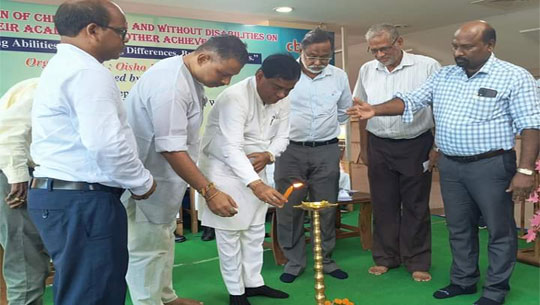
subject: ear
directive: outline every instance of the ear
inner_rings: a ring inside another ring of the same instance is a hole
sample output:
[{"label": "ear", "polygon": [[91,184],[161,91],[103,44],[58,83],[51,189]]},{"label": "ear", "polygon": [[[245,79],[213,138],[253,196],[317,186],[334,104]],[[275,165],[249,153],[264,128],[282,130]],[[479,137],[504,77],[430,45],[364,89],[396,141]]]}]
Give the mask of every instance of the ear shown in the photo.
[{"label": "ear", "polygon": [[255,73],[256,79],[257,81],[261,81],[264,76],[264,74],[260,68],[258,71],[257,69],[256,75]]},{"label": "ear", "polygon": [[488,43],[487,46],[488,44],[488,50],[489,52],[493,52],[494,48],[495,48],[495,44],[496,44],[495,40],[491,39]]},{"label": "ear", "polygon": [[207,53],[201,53],[197,55],[197,62],[199,66],[200,66],[211,61],[212,59],[212,57]]},{"label": "ear", "polygon": [[94,23],[90,23],[84,28],[80,31],[84,31],[84,33],[87,37],[91,38],[95,38],[97,37],[99,32],[102,31],[101,27]]},{"label": "ear", "polygon": [[403,38],[401,36],[397,39],[396,44],[397,45],[401,48],[403,46],[403,42],[404,42]]}]

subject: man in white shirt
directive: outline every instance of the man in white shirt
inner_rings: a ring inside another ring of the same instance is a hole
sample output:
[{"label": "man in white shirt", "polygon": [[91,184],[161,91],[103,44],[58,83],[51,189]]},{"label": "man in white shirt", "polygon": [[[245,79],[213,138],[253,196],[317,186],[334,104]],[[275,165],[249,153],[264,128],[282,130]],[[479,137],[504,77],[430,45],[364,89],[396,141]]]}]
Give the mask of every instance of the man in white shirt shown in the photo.
[{"label": "man in white shirt", "polygon": [[248,53],[245,44],[235,36],[224,35],[211,38],[188,55],[171,57],[160,61],[144,73],[132,89],[126,100],[128,119],[136,137],[139,156],[145,165],[159,183],[154,196],[148,200],[136,203],[131,199],[122,200],[126,206],[128,215],[128,244],[130,259],[127,275],[127,280],[132,301],[136,305],[158,305],[162,304],[181,305],[201,304],[194,300],[178,298],[172,286],[172,272],[174,257],[174,231],[176,227],[176,217],[188,184],[203,194],[208,199],[211,212],[223,217],[229,217],[236,214],[236,204],[230,196],[218,190],[199,170],[196,165],[199,148],[199,133],[203,118],[203,108],[206,102],[203,86],[216,87],[229,84],[232,77],[237,74],[248,60]]},{"label": "man in white shirt", "polygon": [[[307,187],[294,191],[283,209],[277,209],[277,232],[279,243],[288,261],[280,278],[284,282],[289,283],[302,273],[306,266],[304,227],[304,210],[292,208],[307,197],[311,201],[325,200],[336,203],[339,189],[338,183],[340,174],[339,165],[340,151],[338,145],[339,125],[347,121],[346,109],[352,105],[352,98],[346,72],[329,64],[333,54],[333,40],[327,32],[318,28],[307,33],[301,43],[302,49],[300,59],[302,73],[298,82],[290,94],[291,110],[290,116],[291,128],[289,136],[291,144],[276,162],[275,179],[277,189],[283,192],[294,182],[301,180],[307,183]],[[338,279],[344,279],[349,276],[338,267],[331,257],[336,238],[335,231],[336,208],[329,208],[321,212],[321,225],[323,256],[323,271]]]},{"label": "man in white shirt", "polygon": [[[375,263],[369,270],[371,274],[380,275],[403,264],[412,275],[414,281],[428,281],[432,278],[428,272],[431,265],[431,229],[429,203],[432,176],[431,172],[438,154],[432,149],[433,141],[432,129],[434,125],[431,107],[426,107],[415,114],[415,120],[410,124],[403,123],[400,116],[375,117],[367,121],[360,121],[361,160],[368,166],[368,174],[371,198],[373,205],[374,226],[372,255]],[[379,104],[391,98],[398,92],[409,92],[421,86],[431,74],[439,70],[440,64],[433,59],[425,56],[410,54],[402,50],[403,40],[394,26],[389,24],[377,24],[370,27],[365,36],[369,46],[368,51],[376,58],[361,67],[353,96],[372,104]]]},{"label": "man in white shirt", "polygon": [[36,91],[32,113],[32,134],[31,155],[37,165],[28,198],[29,213],[41,236],[55,266],[54,303],[58,305],[87,304],[96,305],[124,304],[126,291],[125,275],[128,261],[127,242],[127,217],[119,197],[125,189],[129,189],[135,199],[145,199],[151,195],[156,185],[150,173],[138,158],[133,133],[127,122],[121,99],[120,92],[110,71],[102,65],[103,61],[118,58],[126,42],[127,24],[124,14],[116,4],[107,0],[97,1],[66,1],[57,10],[54,21],[61,38],[57,51],[43,71]]},{"label": "man in white shirt", "polygon": [[7,300],[9,304],[42,304],[42,297],[45,290],[45,280],[49,271],[49,258],[38,232],[29,217],[26,204],[28,184],[30,178],[29,167],[33,166],[29,152],[31,133],[31,112],[34,93],[38,83],[38,77],[18,82],[6,92],[0,100],[0,244],[4,251],[3,262],[3,274],[7,289]]},{"label": "man in white shirt", "polygon": [[215,228],[221,273],[230,296],[230,305],[250,305],[247,297],[260,295],[275,298],[287,298],[288,294],[265,285],[261,273],[263,261],[263,250],[262,245],[265,234],[265,217],[268,203],[280,208],[287,200],[277,191],[267,184],[265,167],[284,151],[288,144],[289,124],[289,101],[285,99],[300,77],[300,66],[292,56],[284,54],[275,54],[266,58],[255,76],[246,79],[228,88],[219,95],[209,115],[202,141],[201,170],[221,188],[230,193],[238,204],[238,214],[229,218],[221,217],[211,212],[206,204],[200,204],[200,215],[203,225]]}]

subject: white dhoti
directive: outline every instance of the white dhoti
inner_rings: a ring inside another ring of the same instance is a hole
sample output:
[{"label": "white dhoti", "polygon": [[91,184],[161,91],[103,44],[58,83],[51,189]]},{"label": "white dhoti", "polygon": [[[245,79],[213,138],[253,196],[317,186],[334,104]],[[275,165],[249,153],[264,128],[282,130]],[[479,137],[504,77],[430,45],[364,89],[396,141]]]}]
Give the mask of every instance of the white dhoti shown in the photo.
[{"label": "white dhoti", "polygon": [[263,249],[262,244],[264,240],[265,232],[264,224],[250,226],[247,230],[228,230],[216,229],[216,239],[220,262],[220,268],[223,280],[230,295],[243,295],[246,287],[251,288],[265,285],[261,273],[263,262]]},{"label": "white dhoti", "polygon": [[128,237],[129,263],[126,278],[130,293],[131,299],[134,305],[161,305],[175,300],[177,297],[172,285],[172,269],[174,261],[174,232],[176,228],[176,221],[166,224],[154,224],[148,221],[144,221],[136,220],[136,204],[134,200],[129,198],[126,207],[128,219]]}]

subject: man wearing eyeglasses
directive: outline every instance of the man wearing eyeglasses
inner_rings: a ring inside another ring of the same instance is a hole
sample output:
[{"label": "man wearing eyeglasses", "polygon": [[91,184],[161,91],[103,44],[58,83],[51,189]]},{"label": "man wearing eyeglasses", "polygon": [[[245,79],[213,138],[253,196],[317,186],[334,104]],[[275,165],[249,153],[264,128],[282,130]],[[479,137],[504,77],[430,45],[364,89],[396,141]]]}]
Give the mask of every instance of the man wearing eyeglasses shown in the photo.
[{"label": "man wearing eyeglasses", "polygon": [[125,46],[127,23],[123,12],[115,3],[104,0],[67,1],[60,5],[55,15],[55,25],[61,37],[61,42],[57,47],[57,51],[43,71],[35,95],[32,113],[32,133],[31,156],[37,165],[28,196],[28,212],[42,238],[45,246],[52,258],[56,270],[53,287],[54,303],[58,305],[86,304],[91,305],[119,305],[125,303],[126,287],[125,277],[128,264],[126,211],[119,198],[126,188],[134,199],[146,199],[153,193],[156,187],[153,177],[138,158],[134,135],[128,124],[117,85],[112,74],[102,63],[108,60],[118,58]]},{"label": "man wearing eyeglasses", "polygon": [[[432,176],[431,172],[438,154],[433,149],[433,136],[431,130],[434,126],[431,108],[427,107],[415,114],[415,119],[412,124],[402,123],[400,116],[376,117],[369,120],[360,122],[361,161],[368,166],[368,176],[373,207],[374,226],[372,255],[375,265],[369,268],[368,272],[375,275],[386,273],[389,269],[404,265],[416,281],[428,281],[432,278],[428,272],[431,264],[431,235],[429,203]],[[379,104],[389,99],[397,92],[408,92],[420,86],[433,73],[440,69],[440,64],[433,59],[425,56],[410,54],[402,50],[403,40],[394,26],[389,24],[377,24],[370,27],[365,36],[369,46],[368,51],[376,58],[361,67],[354,91],[353,96],[372,104]]]},{"label": "man wearing eyeglasses", "polygon": [[[318,28],[307,33],[300,44],[302,48],[300,58],[302,72],[299,81],[289,95],[291,104],[290,117],[291,127],[289,135],[290,143],[285,151],[276,161],[275,180],[278,190],[283,192],[294,182],[300,180],[307,183],[307,187],[294,191],[283,208],[277,210],[278,240],[288,261],[280,278],[282,282],[291,283],[304,271],[306,264],[304,229],[304,210],[292,208],[307,197],[311,201],[325,200],[336,203],[339,189],[339,162],[340,152],[337,138],[340,132],[340,125],[347,121],[346,109],[353,103],[346,72],[329,64],[333,54],[333,38],[323,30]],[[331,256],[336,240],[335,230],[336,208],[330,208],[321,212],[321,224],[324,272],[338,279],[344,279],[348,277],[347,273],[340,269]]]}]

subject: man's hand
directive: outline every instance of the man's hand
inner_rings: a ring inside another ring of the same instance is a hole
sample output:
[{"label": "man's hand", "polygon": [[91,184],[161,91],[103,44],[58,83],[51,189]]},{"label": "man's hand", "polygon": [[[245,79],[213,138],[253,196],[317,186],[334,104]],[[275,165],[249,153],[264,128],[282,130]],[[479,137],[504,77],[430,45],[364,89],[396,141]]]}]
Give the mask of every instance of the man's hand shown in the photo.
[{"label": "man's hand", "polygon": [[157,185],[155,181],[156,180],[153,180],[153,184],[149,191],[142,195],[136,195],[132,193],[131,192],[131,197],[135,200],[143,200],[147,199],[153,194],[156,189]]},{"label": "man's hand", "polygon": [[271,163],[270,157],[268,153],[264,152],[255,152],[247,155],[251,162],[255,171],[258,173],[264,169],[267,164]]},{"label": "man's hand", "polygon": [[21,182],[19,183],[15,183],[11,184],[11,188],[10,192],[5,199],[6,203],[11,208],[17,208],[23,206],[25,203],[27,198],[28,182]]},{"label": "man's hand", "polygon": [[433,149],[431,149],[429,153],[429,158],[428,169],[431,173],[436,166],[437,166],[440,153],[436,151]]},{"label": "man's hand", "polygon": [[211,200],[206,200],[208,208],[215,214],[222,217],[231,217],[238,213],[238,207],[236,203],[232,197],[225,193],[218,190],[214,188],[212,192],[206,196]]},{"label": "man's hand", "polygon": [[516,173],[511,181],[510,185],[506,191],[507,192],[512,192],[512,199],[516,202],[520,202],[528,198],[534,187],[534,176],[530,176],[519,173]]},{"label": "man's hand", "polygon": [[273,188],[259,180],[257,180],[261,182],[252,182],[249,186],[257,198],[264,202],[268,203],[278,208],[282,208],[287,200],[283,195]]},{"label": "man's hand", "polygon": [[375,116],[375,111],[372,105],[369,104],[357,98],[353,98],[353,106],[348,109],[346,113],[353,118],[357,118],[363,120],[371,118]]}]

